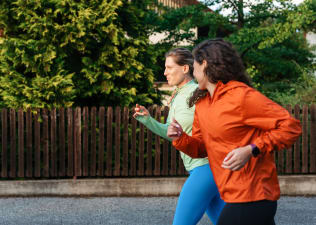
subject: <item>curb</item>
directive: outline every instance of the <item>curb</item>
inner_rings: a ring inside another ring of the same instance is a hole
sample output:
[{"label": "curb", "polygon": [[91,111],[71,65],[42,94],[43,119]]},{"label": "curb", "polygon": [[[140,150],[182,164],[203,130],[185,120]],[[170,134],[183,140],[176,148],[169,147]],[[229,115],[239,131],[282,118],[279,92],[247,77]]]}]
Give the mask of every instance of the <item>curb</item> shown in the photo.
[{"label": "curb", "polygon": [[[159,178],[115,178],[91,179],[43,180],[10,181],[0,181],[0,197],[39,197],[46,196],[69,197],[95,197],[99,196],[106,197],[143,197],[172,196],[178,196],[187,177],[161,177]],[[279,180],[281,191],[281,195],[300,196],[316,196],[316,175],[295,175],[291,176],[279,176]]]}]

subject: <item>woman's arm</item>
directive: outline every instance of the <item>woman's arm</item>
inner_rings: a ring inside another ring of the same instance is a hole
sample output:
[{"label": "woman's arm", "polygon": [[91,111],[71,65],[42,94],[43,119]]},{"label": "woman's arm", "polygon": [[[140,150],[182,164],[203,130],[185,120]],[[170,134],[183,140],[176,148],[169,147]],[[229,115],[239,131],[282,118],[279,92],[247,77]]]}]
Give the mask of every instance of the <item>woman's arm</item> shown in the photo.
[{"label": "woman's arm", "polygon": [[199,125],[198,120],[196,117],[196,113],[195,112],[194,119],[192,129],[192,136],[187,135],[182,129],[181,125],[174,120],[170,125],[168,128],[168,135],[173,141],[173,146],[177,149],[188,155],[193,158],[202,158],[207,157],[207,152],[204,145]]},{"label": "woman's arm", "polygon": [[280,106],[257,91],[250,88],[245,94],[242,102],[241,109],[243,121],[246,125],[258,128],[263,131],[261,135],[251,144],[255,144],[259,148],[261,152],[285,149],[289,148],[297,139],[301,134],[301,128],[300,121],[295,119],[289,114],[287,110]]},{"label": "woman's arm", "polygon": [[147,109],[143,106],[141,106],[137,104],[135,110],[134,118],[143,124],[154,133],[170,141],[172,140],[167,136],[167,131],[169,123],[168,122],[165,124],[159,122],[150,116],[150,115]]}]

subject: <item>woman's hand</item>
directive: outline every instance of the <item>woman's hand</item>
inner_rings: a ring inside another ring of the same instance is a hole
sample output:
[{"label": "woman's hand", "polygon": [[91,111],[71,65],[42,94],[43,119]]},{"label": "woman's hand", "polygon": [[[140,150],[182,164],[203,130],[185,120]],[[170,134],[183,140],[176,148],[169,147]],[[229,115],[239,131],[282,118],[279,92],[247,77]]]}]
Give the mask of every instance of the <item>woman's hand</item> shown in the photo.
[{"label": "woman's hand", "polygon": [[227,155],[222,163],[222,167],[226,169],[228,169],[234,171],[240,170],[249,160],[252,156],[252,147],[249,145],[243,147],[237,148],[228,153]]},{"label": "woman's hand", "polygon": [[148,116],[150,115],[148,110],[143,106],[136,104],[136,106],[134,110],[135,110],[135,114],[134,112],[133,116],[135,118],[138,116]]},{"label": "woman's hand", "polygon": [[183,130],[180,124],[173,118],[173,119],[169,126],[168,125],[167,136],[173,140],[176,140],[182,135],[183,131]]}]

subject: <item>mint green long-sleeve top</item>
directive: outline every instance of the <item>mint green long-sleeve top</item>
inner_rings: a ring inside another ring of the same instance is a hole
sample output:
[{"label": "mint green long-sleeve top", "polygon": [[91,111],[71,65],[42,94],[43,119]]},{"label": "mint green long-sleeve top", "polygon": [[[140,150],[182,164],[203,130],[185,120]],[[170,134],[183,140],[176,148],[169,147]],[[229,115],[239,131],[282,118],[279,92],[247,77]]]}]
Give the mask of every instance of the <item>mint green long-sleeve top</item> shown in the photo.
[{"label": "mint green long-sleeve top", "polygon": [[[185,132],[190,135],[192,134],[192,125],[194,117],[195,106],[189,108],[187,103],[187,99],[191,96],[192,92],[199,86],[192,80],[183,86],[181,88],[177,88],[176,93],[173,99],[172,99],[167,120],[165,124],[159,122],[150,116],[137,116],[136,119],[143,124],[154,133],[166,139],[171,140],[167,135],[167,129],[173,118],[175,118],[182,127]],[[209,163],[207,158],[192,158],[184,153],[180,152],[184,165],[187,171],[191,170],[198,166],[201,166]]]}]

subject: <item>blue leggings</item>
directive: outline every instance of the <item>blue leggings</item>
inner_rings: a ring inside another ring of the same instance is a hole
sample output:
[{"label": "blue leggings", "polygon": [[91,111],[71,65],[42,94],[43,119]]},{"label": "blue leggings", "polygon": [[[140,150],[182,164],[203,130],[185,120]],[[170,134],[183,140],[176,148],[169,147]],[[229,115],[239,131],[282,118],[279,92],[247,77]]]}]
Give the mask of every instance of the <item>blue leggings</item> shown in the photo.
[{"label": "blue leggings", "polygon": [[174,218],[173,225],[196,225],[202,217],[205,211],[214,225],[216,224],[218,219],[225,204],[223,200],[221,200],[217,187],[214,181],[213,176],[209,164],[197,167],[190,171],[190,175],[183,185],[178,201]]}]

